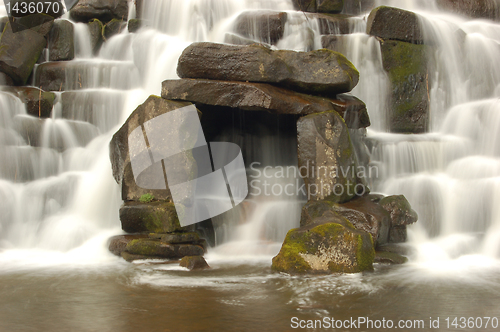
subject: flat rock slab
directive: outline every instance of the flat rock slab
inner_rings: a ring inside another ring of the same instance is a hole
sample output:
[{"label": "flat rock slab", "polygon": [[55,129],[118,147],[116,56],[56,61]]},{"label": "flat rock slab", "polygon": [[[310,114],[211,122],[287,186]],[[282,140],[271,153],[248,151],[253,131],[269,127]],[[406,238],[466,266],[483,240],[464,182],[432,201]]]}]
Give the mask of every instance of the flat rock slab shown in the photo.
[{"label": "flat rock slab", "polygon": [[203,248],[197,245],[183,244],[171,244],[165,243],[159,240],[145,239],[135,239],[128,243],[125,251],[133,255],[138,255],[150,257],[154,257],[172,259],[179,259],[188,256],[203,256],[204,252]]},{"label": "flat rock slab", "polygon": [[324,49],[308,52],[300,52],[280,50],[274,51],[262,45],[258,44],[247,46],[206,43],[194,43],[187,47],[179,58],[177,72],[180,78],[196,78],[217,80],[267,83],[271,83],[304,93],[321,94],[337,94],[351,91],[357,84],[359,80],[359,73],[353,65],[340,53]]},{"label": "flat rock slab", "polygon": [[415,44],[420,44],[424,43],[424,34],[421,27],[420,20],[417,14],[397,8],[382,6],[376,8],[370,13],[367,24],[367,34],[375,36],[384,39],[403,41]]},{"label": "flat rock slab", "polygon": [[230,81],[221,81],[201,79],[164,80],[162,87],[162,98],[172,100],[178,100],[209,105],[236,108],[248,111],[268,111],[273,113],[282,114],[305,115],[334,110],[344,117],[348,127],[354,129],[364,128],[370,126],[370,120],[364,103],[353,96],[343,94],[335,96],[338,99],[331,99],[299,93],[282,88],[267,84]]}]

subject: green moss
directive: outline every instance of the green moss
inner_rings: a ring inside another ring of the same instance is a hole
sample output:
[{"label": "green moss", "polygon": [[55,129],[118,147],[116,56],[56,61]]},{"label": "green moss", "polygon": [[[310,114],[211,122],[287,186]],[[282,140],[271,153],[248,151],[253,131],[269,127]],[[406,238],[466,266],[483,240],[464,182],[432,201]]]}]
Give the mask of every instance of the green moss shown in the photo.
[{"label": "green moss", "polygon": [[356,256],[357,261],[358,269],[362,271],[369,270],[373,270],[373,264],[375,257],[375,251],[373,241],[371,234],[367,233],[365,234],[357,236],[357,258]]},{"label": "green moss", "polygon": [[279,254],[273,258],[272,263],[272,270],[277,272],[296,273],[300,274],[302,273],[306,273],[311,270],[311,266],[300,256],[300,251],[294,246],[284,244],[281,249]]},{"label": "green moss", "polygon": [[154,195],[150,194],[151,193],[147,193],[143,195],[142,195],[139,200],[140,202],[144,203],[148,203],[154,200]]},{"label": "green moss", "polygon": [[154,256],[156,255],[158,250],[157,250],[159,242],[157,241],[148,240],[144,239],[135,239],[128,243],[126,247],[126,251],[132,254],[139,255],[150,256]]}]

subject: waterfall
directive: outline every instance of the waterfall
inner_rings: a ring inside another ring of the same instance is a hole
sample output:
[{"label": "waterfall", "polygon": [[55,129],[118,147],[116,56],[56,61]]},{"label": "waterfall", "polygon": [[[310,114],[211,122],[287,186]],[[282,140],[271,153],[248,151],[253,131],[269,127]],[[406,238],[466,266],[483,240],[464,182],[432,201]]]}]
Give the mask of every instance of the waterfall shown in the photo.
[{"label": "waterfall", "polygon": [[[89,30],[84,24],[74,23],[76,58],[68,64],[67,74],[73,84],[58,93],[51,119],[27,117],[23,104],[8,92],[0,91],[0,151],[4,157],[0,162],[0,261],[7,262],[28,260],[33,263],[50,254],[53,262],[97,262],[115,259],[105,249],[107,236],[121,232],[118,213],[121,202],[119,186],[114,182],[109,161],[108,143],[112,135],[137,106],[151,94],[159,94],[162,80],[177,78],[176,69],[177,60],[184,48],[194,41],[224,42],[227,33],[233,33],[234,22],[239,15],[248,10],[286,11],[288,16],[283,37],[273,48],[305,51],[322,47],[318,21],[296,12],[289,0],[144,0],[143,17],[144,27],[134,34],[123,31],[106,41],[97,56],[91,56]],[[371,163],[378,165],[381,171],[372,191],[388,194],[405,194],[420,216],[420,221],[410,228],[410,241],[418,250],[417,261],[452,260],[465,255],[479,255],[496,258],[500,255],[500,208],[496,203],[500,198],[500,144],[498,139],[500,122],[500,65],[495,61],[499,58],[500,26],[492,22],[474,21],[439,13],[433,1],[399,1],[376,0],[377,4],[392,5],[422,13],[425,34],[435,47],[430,59],[433,70],[431,74],[431,133],[419,135],[387,134],[387,99],[390,83],[382,65],[382,57],[378,40],[366,34],[366,15],[351,19],[353,34],[340,36],[343,52],[361,72],[360,84],[352,92],[367,104],[373,125],[367,132],[367,140],[372,143]],[[281,194],[254,195],[242,206],[214,221],[221,246],[217,254],[233,253],[275,255],[288,229],[298,226],[303,198]],[[268,132],[262,139],[255,135],[246,139],[257,151],[251,156],[261,161],[260,180],[264,180],[263,167],[296,166],[296,153],[293,140],[285,142]],[[271,180],[281,185],[294,184],[294,177],[275,177]],[[273,159],[283,149],[294,157]],[[226,230],[232,222],[237,225],[231,230]]]}]

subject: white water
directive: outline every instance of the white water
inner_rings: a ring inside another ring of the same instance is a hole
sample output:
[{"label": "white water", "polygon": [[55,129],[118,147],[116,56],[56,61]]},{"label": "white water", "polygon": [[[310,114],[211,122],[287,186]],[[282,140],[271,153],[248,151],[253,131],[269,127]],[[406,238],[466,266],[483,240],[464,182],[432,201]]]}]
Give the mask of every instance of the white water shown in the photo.
[{"label": "white water", "polygon": [[[88,32],[83,24],[75,24],[77,60],[73,61],[69,74],[74,76],[72,91],[60,92],[52,119],[41,121],[26,118],[23,106],[7,93],[0,92],[1,150],[4,158],[0,163],[0,212],[2,216],[0,224],[0,263],[16,269],[26,265],[95,264],[118,261],[105,248],[107,237],[121,232],[118,211],[121,203],[119,186],[112,179],[108,153],[108,143],[112,135],[134,109],[151,94],[159,94],[162,80],[176,77],[176,62],[183,49],[193,41],[223,41],[235,18],[245,10],[260,9],[291,11],[290,1],[192,0],[145,1],[144,15],[147,26],[134,35],[125,31],[107,41],[96,58],[90,58]],[[499,184],[500,174],[499,149],[496,137],[500,123],[498,97],[499,68],[493,60],[498,58],[499,26],[490,22],[468,22],[459,18],[426,14],[430,23],[427,32],[438,44],[434,58],[436,69],[432,89],[432,133],[418,136],[384,134],[388,82],[382,67],[380,50],[376,39],[361,32],[345,37],[345,54],[361,72],[361,82],[352,93],[367,103],[373,125],[368,136],[377,143],[371,161],[381,167],[382,173],[375,190],[388,194],[405,194],[420,215],[420,222],[410,230],[410,239],[419,251],[415,260],[421,264],[464,262],[469,257],[497,258],[500,253],[500,212],[495,204],[500,197]],[[249,256],[262,255],[267,259],[276,253],[287,229],[298,225],[300,199],[278,196],[271,199],[264,197],[252,199],[245,205],[249,212],[245,223],[235,228],[226,240],[233,243],[228,251]],[[320,47],[317,21],[304,19],[303,15],[289,12],[289,22],[278,48],[305,50]],[[458,58],[457,46],[450,41],[458,26],[467,34],[462,57]],[[432,5],[410,0],[393,4],[414,10],[433,9]],[[22,128],[37,128],[39,143],[30,146],[27,137],[19,134]],[[352,21],[356,31],[363,31],[365,22],[358,19]],[[226,245],[211,254],[227,256]],[[267,231],[268,220],[279,226]],[[265,156],[268,148],[264,147],[261,151]]]}]

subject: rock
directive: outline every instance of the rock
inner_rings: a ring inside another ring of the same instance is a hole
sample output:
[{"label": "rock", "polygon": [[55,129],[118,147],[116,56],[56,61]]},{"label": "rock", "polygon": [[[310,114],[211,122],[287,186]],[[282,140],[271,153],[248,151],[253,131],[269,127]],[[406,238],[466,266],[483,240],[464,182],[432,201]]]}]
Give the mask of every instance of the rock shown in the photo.
[{"label": "rock", "polygon": [[[31,0],[28,2],[29,4],[33,3],[35,8],[40,8],[37,7],[38,3],[43,4],[43,8],[42,12],[54,18],[58,18],[64,14],[64,8],[62,4],[62,0],[50,0],[50,2],[46,0]],[[21,4],[26,2],[26,0],[9,0],[10,6],[12,8],[19,8],[18,12],[14,11],[10,11],[13,17],[25,17],[31,15],[28,9],[24,14],[22,8],[25,6]],[[47,2],[49,2],[50,6],[47,5]]]},{"label": "rock", "polygon": [[55,94],[51,92],[44,91],[37,88],[29,87],[17,87],[6,90],[17,95],[26,106],[26,110],[28,114],[36,117],[43,118],[50,118],[52,110],[55,100]]},{"label": "rock", "polygon": [[351,222],[355,228],[365,231],[371,234],[376,247],[387,243],[389,239],[389,232],[391,225],[391,218],[389,213],[382,207],[378,204],[372,202],[369,197],[365,196],[361,197],[358,197],[348,202],[341,204],[333,204],[332,209],[339,214]]},{"label": "rock", "polygon": [[370,120],[364,103],[355,97],[344,94],[337,95],[335,99],[331,99],[303,94],[266,84],[195,79],[183,79],[179,80],[168,80],[163,82],[162,91],[162,99],[189,101],[192,103],[237,108],[248,111],[266,111],[278,114],[295,114],[304,115],[334,110],[344,117],[349,128],[362,128],[370,126]]},{"label": "rock", "polygon": [[114,19],[127,21],[128,17],[128,0],[80,0],[70,11],[70,15],[72,19],[78,22],[88,22],[96,18],[103,22],[108,22]]},{"label": "rock", "polygon": [[5,27],[9,21],[9,17],[7,16],[3,16],[5,17],[0,18],[0,31],[3,32],[3,31],[5,28]]},{"label": "rock", "polygon": [[305,182],[308,200],[327,200],[334,203],[344,203],[359,195],[363,195],[369,191],[363,178],[358,178],[358,163],[346,124],[336,112],[332,111],[318,114],[314,114],[303,117],[297,121],[298,135],[298,150],[299,170]]},{"label": "rock", "polygon": [[134,33],[138,31],[141,27],[142,25],[142,21],[139,19],[132,19],[128,21],[128,29],[129,33]]},{"label": "rock", "polygon": [[128,243],[125,251],[133,255],[138,255],[150,257],[154,257],[170,259],[179,259],[188,256],[203,256],[204,252],[202,247],[196,245],[182,244],[176,244],[176,245],[164,243],[158,240],[144,239],[136,239]]},{"label": "rock", "polygon": [[375,259],[374,262],[376,263],[391,264],[398,264],[398,265],[407,263],[409,259],[405,257],[396,253],[386,252],[377,251],[375,255]]},{"label": "rock", "polygon": [[316,12],[316,0],[292,0],[292,3],[295,9],[296,10],[308,12]]},{"label": "rock", "polygon": [[305,13],[306,17],[310,20],[317,20],[319,26],[319,30],[320,34],[324,35],[333,34],[348,34],[352,33],[352,23],[349,16],[341,14],[332,14],[310,13]]},{"label": "rock", "polygon": [[136,260],[144,260],[150,258],[157,258],[155,257],[150,257],[143,255],[137,255],[131,254],[126,251],[122,251],[124,252],[121,252],[121,257],[128,262],[132,262]]},{"label": "rock", "polygon": [[123,235],[115,236],[109,239],[108,242],[108,247],[109,251],[113,253],[114,255],[121,256],[122,252],[124,252],[128,243],[132,241],[132,240],[146,238],[147,236],[148,235],[140,234],[132,234],[130,235]]},{"label": "rock", "polygon": [[117,34],[119,34],[126,29],[127,23],[127,22],[122,20],[116,19],[112,19],[111,21],[107,23],[104,27],[104,40],[106,40]]},{"label": "rock", "polygon": [[367,25],[367,34],[384,39],[402,41],[415,44],[420,44],[424,43],[424,34],[421,28],[418,15],[412,12],[396,8],[384,6],[381,6],[374,9],[369,15]]},{"label": "rock", "polygon": [[418,221],[418,216],[416,212],[412,209],[410,204],[404,195],[398,195],[396,196],[389,196],[382,199],[379,203],[384,209],[390,213],[391,221],[391,226],[402,226],[409,225],[414,223]]},{"label": "rock", "polygon": [[200,256],[186,256],[181,259],[180,264],[181,267],[184,267],[190,270],[190,271],[194,270],[198,270],[209,269],[210,267],[204,258]]},{"label": "rock", "polygon": [[66,20],[56,20],[49,35],[49,42],[48,46],[49,50],[49,61],[60,61],[71,60],[75,57],[74,42],[74,28],[72,23]]},{"label": "rock", "polygon": [[[138,201],[143,194],[152,194],[157,200],[166,200],[171,198],[171,194],[169,189],[145,189],[138,186],[135,181],[131,166],[129,152],[128,138],[131,133],[146,122],[160,115],[193,104],[189,103],[166,100],[155,96],[150,96],[147,100],[134,111],[117,133],[115,133],[110,143],[110,157],[115,180],[122,185],[122,197],[124,201],[133,200]],[[194,176],[191,171],[191,167],[195,162],[192,157],[191,153],[179,155],[177,174],[179,182],[183,177],[187,181]],[[182,122],[170,131],[176,130],[178,140],[177,144],[185,144],[181,142],[191,142],[193,138],[185,137],[186,135],[182,130]],[[151,174],[151,172],[142,172],[143,179]],[[187,146],[185,151],[190,151],[191,147]],[[152,180],[156,180],[154,173],[153,176]]]},{"label": "rock", "polygon": [[199,235],[197,233],[193,232],[189,232],[185,233],[178,233],[162,234],[161,239],[162,242],[174,244],[187,243],[196,243],[201,240],[200,239]]},{"label": "rock", "polygon": [[345,0],[343,9],[342,13],[344,14],[351,15],[359,15],[363,13],[365,13],[372,10],[375,6],[375,0]]},{"label": "rock", "polygon": [[93,54],[97,54],[104,40],[103,34],[104,32],[104,26],[100,20],[96,19],[92,19],[88,24],[89,31],[90,35],[91,45],[93,52]]},{"label": "rock", "polygon": [[234,32],[244,37],[266,43],[275,45],[283,36],[284,31],[287,20],[287,15],[285,12],[263,11],[245,11],[236,18],[233,28]]},{"label": "rock", "polygon": [[5,28],[0,41],[0,71],[10,76],[16,85],[23,85],[27,83],[28,79],[31,74],[35,64],[37,61],[46,45],[46,41],[44,37],[35,31],[28,29],[14,33],[8,23]]},{"label": "rock", "polygon": [[407,227],[405,226],[394,226],[390,228],[389,235],[389,243],[403,243],[407,241]]},{"label": "rock", "polygon": [[261,45],[240,46],[209,43],[194,43],[185,49],[179,59],[177,70],[178,75],[182,78],[202,78],[216,80],[271,83],[283,86],[300,92],[336,94],[351,91],[359,81],[359,73],[349,61],[341,54],[333,51],[324,49],[310,52],[300,52],[280,50],[273,51]]},{"label": "rock", "polygon": [[320,13],[338,13],[342,12],[344,4],[344,0],[316,0],[316,11]]},{"label": "rock", "polygon": [[398,133],[422,133],[428,131],[429,121],[429,95],[430,85],[428,75],[428,65],[427,60],[428,46],[388,40],[381,43],[384,69],[388,72],[392,90],[391,97],[391,106],[389,112],[389,128],[391,132]]},{"label": "rock", "polygon": [[35,80],[35,85],[46,91],[61,91],[65,89],[66,79],[66,70],[67,62],[50,62],[39,65],[37,68]]},{"label": "rock", "polygon": [[54,19],[52,16],[44,14],[32,14],[30,15],[13,19],[13,22],[11,22],[13,32],[16,33],[24,30],[29,29],[38,33],[46,37],[47,37],[50,32],[52,28],[54,23]]},{"label": "rock", "polygon": [[180,231],[193,231],[194,229],[193,225],[182,227],[181,228],[174,203],[160,201],[158,202],[147,203],[133,202],[126,202],[120,209],[120,218],[123,230],[128,233],[137,233],[144,232],[165,234],[166,233]]},{"label": "rock", "polygon": [[300,11],[326,13],[339,13],[342,11],[344,4],[344,0],[292,0],[295,9]]},{"label": "rock", "polygon": [[314,223],[316,219],[320,217],[327,212],[334,212],[330,214],[331,218],[330,222],[339,223],[339,220],[347,219],[356,229],[364,231],[371,234],[374,242],[377,247],[388,242],[390,225],[390,216],[388,212],[379,205],[372,202],[368,196],[365,196],[356,198],[346,203],[340,204],[332,203],[328,201],[310,201],[303,207],[301,217],[300,226],[303,227]]},{"label": "rock", "polygon": [[370,234],[356,229],[346,220],[341,223],[330,223],[332,211],[325,213],[312,224],[297,229],[293,229],[288,232],[280,252],[272,261],[272,270],[292,274],[317,273],[355,273],[373,269],[373,263],[375,252]]},{"label": "rock", "polygon": [[436,0],[436,4],[440,10],[447,11],[457,14],[472,18],[482,19],[499,20],[500,18],[500,3],[496,0]]}]

